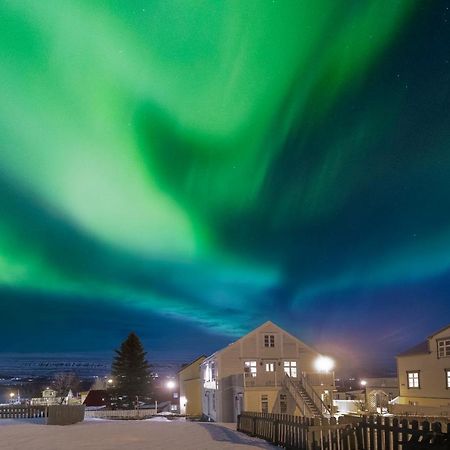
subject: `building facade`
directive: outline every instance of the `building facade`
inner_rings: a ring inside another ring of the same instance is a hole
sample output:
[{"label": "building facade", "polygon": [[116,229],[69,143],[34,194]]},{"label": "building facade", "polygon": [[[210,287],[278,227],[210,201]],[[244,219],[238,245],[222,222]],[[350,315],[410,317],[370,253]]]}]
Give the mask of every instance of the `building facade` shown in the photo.
[{"label": "building facade", "polygon": [[179,406],[180,414],[188,416],[202,416],[201,385],[201,379],[200,375],[202,362],[207,358],[203,355],[184,367],[178,372],[179,388],[179,398],[180,404]]},{"label": "building facade", "polygon": [[395,406],[395,413],[403,412],[423,414],[450,414],[450,325],[429,336],[424,342],[397,356],[397,365],[400,394]]},{"label": "building facade", "polygon": [[332,373],[318,372],[314,366],[321,354],[270,321],[259,327],[232,344],[208,357],[201,363],[202,389],[202,409],[204,414],[212,420],[223,422],[235,422],[242,411],[282,413],[311,417],[315,416],[330,415],[332,411],[332,395],[334,388],[334,377]]}]

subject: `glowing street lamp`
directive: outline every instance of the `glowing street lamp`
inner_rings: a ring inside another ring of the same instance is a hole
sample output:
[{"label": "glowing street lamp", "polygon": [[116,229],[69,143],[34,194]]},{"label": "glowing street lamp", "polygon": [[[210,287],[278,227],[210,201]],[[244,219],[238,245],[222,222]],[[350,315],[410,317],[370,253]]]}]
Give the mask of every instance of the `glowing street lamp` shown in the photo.
[{"label": "glowing street lamp", "polygon": [[360,383],[361,386],[364,387],[367,385],[367,381],[365,380],[361,380]]},{"label": "glowing street lamp", "polygon": [[331,371],[334,367],[334,361],[332,358],[325,356],[319,356],[315,361],[315,368],[318,372],[327,373]]},{"label": "glowing street lamp", "polygon": [[173,380],[169,380],[166,384],[166,386],[169,390],[173,390],[176,386],[176,384]]}]

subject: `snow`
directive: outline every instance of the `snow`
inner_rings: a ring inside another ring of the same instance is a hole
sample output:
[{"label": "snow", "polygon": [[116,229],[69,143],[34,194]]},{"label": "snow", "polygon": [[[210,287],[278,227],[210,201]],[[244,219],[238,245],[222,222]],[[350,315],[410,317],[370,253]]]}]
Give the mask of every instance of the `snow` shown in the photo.
[{"label": "snow", "polygon": [[90,419],[78,424],[67,426],[49,426],[38,423],[33,419],[0,419],[0,450],[21,450],[25,449],[40,450],[144,450],[148,449],[157,450],[163,449],[174,450],[180,449],[185,450],[260,449],[267,450],[277,448],[262,440],[249,437],[234,430],[234,426],[229,424],[201,423],[182,420],[168,420],[161,416],[146,420],[130,420],[124,421],[97,419]]}]

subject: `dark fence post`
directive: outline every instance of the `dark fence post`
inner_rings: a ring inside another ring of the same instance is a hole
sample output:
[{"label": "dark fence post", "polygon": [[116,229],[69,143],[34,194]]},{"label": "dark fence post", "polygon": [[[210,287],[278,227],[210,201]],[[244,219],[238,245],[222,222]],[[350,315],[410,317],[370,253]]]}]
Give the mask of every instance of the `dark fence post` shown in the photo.
[{"label": "dark fence post", "polygon": [[273,433],[273,440],[272,442],[276,445],[278,445],[279,441],[279,420],[275,419],[273,423],[273,428],[274,426]]}]

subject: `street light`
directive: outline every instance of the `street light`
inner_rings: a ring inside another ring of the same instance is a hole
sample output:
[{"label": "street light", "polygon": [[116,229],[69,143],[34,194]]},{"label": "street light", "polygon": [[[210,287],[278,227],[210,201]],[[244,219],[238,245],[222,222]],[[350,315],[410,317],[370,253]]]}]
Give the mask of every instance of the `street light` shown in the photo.
[{"label": "street light", "polygon": [[328,373],[329,372],[334,368],[334,361],[332,358],[325,356],[319,356],[315,361],[315,367],[318,372]]},{"label": "street light", "polygon": [[176,387],[176,383],[172,380],[168,380],[170,381],[167,381],[166,386],[169,390],[171,390],[175,388]]},{"label": "street light", "polygon": [[360,383],[361,386],[364,387],[367,385],[367,381],[365,380],[361,380]]}]

